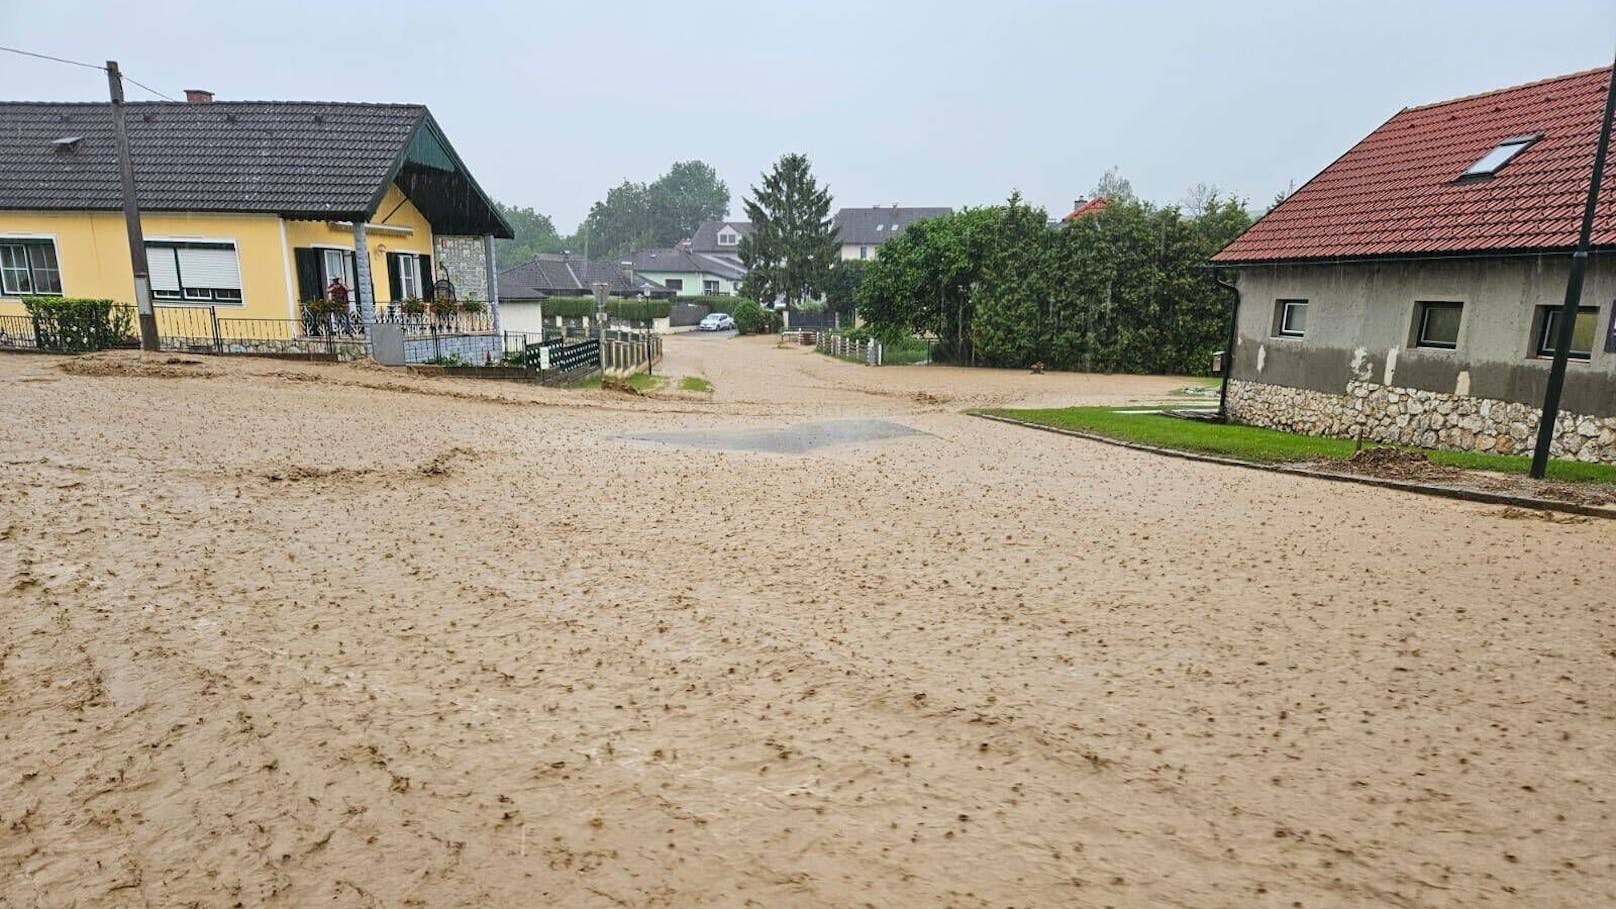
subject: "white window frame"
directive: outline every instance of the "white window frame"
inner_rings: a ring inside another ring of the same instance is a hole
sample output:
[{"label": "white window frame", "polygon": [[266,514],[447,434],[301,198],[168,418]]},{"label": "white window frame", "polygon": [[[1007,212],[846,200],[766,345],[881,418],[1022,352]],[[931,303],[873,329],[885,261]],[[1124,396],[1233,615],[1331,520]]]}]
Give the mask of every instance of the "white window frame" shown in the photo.
[{"label": "white window frame", "polygon": [[[1279,317],[1276,336],[1286,338],[1300,338],[1305,337],[1306,333],[1305,321],[1307,317],[1309,301],[1305,299],[1280,299],[1278,303],[1279,307]],[[1292,329],[1290,325],[1292,312],[1299,307],[1303,311],[1304,326],[1299,330]]]},{"label": "white window frame", "polygon": [[724,246],[731,246],[738,245],[739,239],[738,233],[728,230],[718,233],[717,244]]},{"label": "white window frame", "polygon": [[716,279],[703,279],[703,291],[704,295],[718,295],[720,292],[720,281]]},{"label": "white window frame", "polygon": [[[20,290],[20,285],[7,283],[7,274],[14,275],[19,269],[0,266],[0,298],[17,299],[27,296],[45,296],[60,297],[66,295],[56,237],[52,235],[0,235],[0,245],[22,249],[23,263],[22,269],[28,280],[28,290]],[[29,247],[49,247],[55,269],[40,269],[40,271],[55,271],[57,291],[40,291],[32,258],[28,251]]]},{"label": "white window frame", "polygon": [[869,247],[866,244],[859,247],[859,260],[868,260]]},{"label": "white window frame", "polygon": [[177,252],[173,252],[180,288],[179,292],[152,290],[153,300],[164,305],[219,306],[242,309],[245,305],[245,280],[242,274],[239,243],[234,238],[162,237],[146,237],[148,259],[159,250],[175,251],[184,247],[229,249],[234,260],[238,287],[193,287],[187,286]]},{"label": "white window frame", "polygon": [[[1443,300],[1416,300],[1414,347],[1427,350],[1457,350],[1463,336],[1465,305],[1463,301]],[[1426,336],[1430,313],[1436,309],[1447,309],[1458,307],[1460,321],[1455,331],[1455,340],[1451,343],[1444,341],[1432,341]]]},{"label": "white window frame", "polygon": [[394,253],[399,264],[400,288],[401,301],[414,299],[418,300],[423,299],[422,292],[422,281],[420,265],[420,254],[412,253]]}]

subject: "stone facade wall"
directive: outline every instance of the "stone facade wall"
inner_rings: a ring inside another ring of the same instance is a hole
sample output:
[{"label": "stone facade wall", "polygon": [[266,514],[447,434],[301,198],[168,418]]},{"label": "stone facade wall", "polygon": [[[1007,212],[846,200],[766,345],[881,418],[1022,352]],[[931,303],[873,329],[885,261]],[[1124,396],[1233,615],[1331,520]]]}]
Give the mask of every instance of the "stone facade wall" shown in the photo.
[{"label": "stone facade wall", "polygon": [[447,276],[453,282],[458,299],[464,300],[470,298],[486,301],[490,300],[486,258],[484,252],[484,239],[479,236],[452,236],[436,235],[434,239],[434,280]]},{"label": "stone facade wall", "polygon": [[[1346,395],[1269,384],[1235,380],[1229,384],[1228,410],[1236,422],[1297,433],[1355,439],[1381,443],[1506,454],[1529,454],[1535,442],[1541,409],[1525,404],[1359,381],[1348,382]],[[1616,463],[1616,417],[1597,417],[1560,412],[1551,456],[1588,462]]]}]

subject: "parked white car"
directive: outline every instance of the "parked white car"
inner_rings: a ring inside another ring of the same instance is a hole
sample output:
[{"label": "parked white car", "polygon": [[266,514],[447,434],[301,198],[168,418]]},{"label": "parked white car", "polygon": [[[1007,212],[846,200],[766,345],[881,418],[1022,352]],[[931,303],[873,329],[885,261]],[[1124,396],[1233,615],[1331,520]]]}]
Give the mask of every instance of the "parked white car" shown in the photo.
[{"label": "parked white car", "polygon": [[726,331],[735,329],[735,322],[731,315],[724,313],[710,313],[703,318],[698,325],[698,331]]}]

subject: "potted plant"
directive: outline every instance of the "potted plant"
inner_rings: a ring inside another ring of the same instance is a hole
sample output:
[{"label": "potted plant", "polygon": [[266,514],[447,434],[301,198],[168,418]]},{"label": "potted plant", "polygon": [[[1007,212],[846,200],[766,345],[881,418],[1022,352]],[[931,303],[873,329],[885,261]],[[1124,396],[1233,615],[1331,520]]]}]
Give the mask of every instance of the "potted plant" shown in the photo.
[{"label": "potted plant", "polygon": [[460,303],[462,311],[469,314],[481,313],[487,310],[486,304],[474,297],[470,297]]},{"label": "potted plant", "polygon": [[433,315],[439,317],[446,317],[454,315],[458,311],[459,307],[455,301],[445,299],[443,300],[435,299],[428,304]]},{"label": "potted plant", "polygon": [[423,316],[427,311],[427,304],[423,301],[413,297],[403,300],[400,306],[401,310],[406,316],[415,317]]}]

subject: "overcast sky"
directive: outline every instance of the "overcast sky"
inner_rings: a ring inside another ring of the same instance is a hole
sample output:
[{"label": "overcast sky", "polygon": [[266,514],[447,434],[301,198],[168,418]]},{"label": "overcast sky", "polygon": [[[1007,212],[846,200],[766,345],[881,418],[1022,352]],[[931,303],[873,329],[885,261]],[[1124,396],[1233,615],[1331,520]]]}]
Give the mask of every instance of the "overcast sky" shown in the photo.
[{"label": "overcast sky", "polygon": [[[746,187],[782,152],[805,152],[839,204],[976,205],[1001,201],[1014,189],[1055,213],[1088,192],[1105,169],[1116,165],[1142,198],[1171,203],[1200,181],[1243,195],[1259,209],[1290,183],[1304,181],[1402,107],[1607,65],[1616,42],[1616,2],[1604,0],[1313,3],[1302,0],[1230,0],[1217,4],[966,0],[555,2],[226,3],[153,0],[123,4],[0,0],[0,44],[91,62],[117,59],[130,76],[177,98],[186,87],[210,89],[223,99],[371,100],[427,103],[484,188],[501,201],[536,207],[568,233],[610,185],[656,178],[674,160],[709,161],[729,184],[736,214]],[[0,98],[105,100],[105,78],[93,71],[0,53]]]}]

